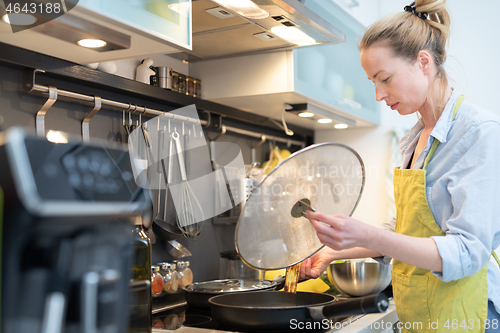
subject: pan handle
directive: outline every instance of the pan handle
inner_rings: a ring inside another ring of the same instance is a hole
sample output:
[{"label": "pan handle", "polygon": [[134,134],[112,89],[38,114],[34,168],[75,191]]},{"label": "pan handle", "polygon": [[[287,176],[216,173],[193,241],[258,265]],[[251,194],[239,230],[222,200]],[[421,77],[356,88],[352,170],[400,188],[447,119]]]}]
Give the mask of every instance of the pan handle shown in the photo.
[{"label": "pan handle", "polygon": [[336,317],[340,317],[363,314],[374,313],[382,313],[387,311],[389,307],[389,302],[388,297],[384,294],[379,294],[362,297],[359,297],[344,301],[322,306],[308,307],[310,317],[316,320],[321,320]]}]

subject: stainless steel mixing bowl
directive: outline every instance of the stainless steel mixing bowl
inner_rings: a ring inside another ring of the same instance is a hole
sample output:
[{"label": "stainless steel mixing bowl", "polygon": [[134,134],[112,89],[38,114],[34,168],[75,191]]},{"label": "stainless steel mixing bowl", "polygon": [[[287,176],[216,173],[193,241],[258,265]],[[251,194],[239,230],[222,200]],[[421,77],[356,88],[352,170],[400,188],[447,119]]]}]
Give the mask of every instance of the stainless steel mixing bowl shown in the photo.
[{"label": "stainless steel mixing bowl", "polygon": [[391,282],[391,265],[387,265],[381,264],[373,260],[369,262],[365,261],[357,261],[336,263],[332,263],[327,267],[327,272],[330,283],[341,292],[349,296],[363,296],[378,293],[388,287]]}]

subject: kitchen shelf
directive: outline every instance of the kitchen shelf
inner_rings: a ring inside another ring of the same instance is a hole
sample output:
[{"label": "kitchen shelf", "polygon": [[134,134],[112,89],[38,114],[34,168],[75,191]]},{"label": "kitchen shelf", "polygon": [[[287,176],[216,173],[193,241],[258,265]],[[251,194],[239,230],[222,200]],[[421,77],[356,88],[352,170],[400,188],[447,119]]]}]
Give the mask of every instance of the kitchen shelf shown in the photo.
[{"label": "kitchen shelf", "polygon": [[[314,135],[314,131],[296,126],[290,128],[297,134],[291,137],[285,135],[281,129],[276,129],[276,127],[267,117],[256,115],[252,113],[195,97],[182,94],[114,75],[91,69],[81,65],[6,44],[0,42],[0,61],[13,65],[33,69],[41,69],[47,73],[37,76],[37,80],[42,81],[46,78],[59,80],[76,84],[83,90],[95,91],[97,89],[128,96],[145,101],[163,105],[170,110],[184,106],[195,104],[198,110],[207,111],[229,119],[228,125],[241,124],[249,130],[256,127],[264,134],[311,143]],[[211,129],[218,130],[217,126]]]}]

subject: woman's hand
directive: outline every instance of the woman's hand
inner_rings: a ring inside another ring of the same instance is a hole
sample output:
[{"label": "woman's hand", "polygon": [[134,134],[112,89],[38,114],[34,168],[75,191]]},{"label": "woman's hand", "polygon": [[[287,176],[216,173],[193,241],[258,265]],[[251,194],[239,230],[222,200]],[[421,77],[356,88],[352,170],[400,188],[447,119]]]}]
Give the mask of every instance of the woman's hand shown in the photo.
[{"label": "woman's hand", "polygon": [[329,215],[318,212],[307,211],[307,215],[314,228],[321,243],[337,251],[348,249],[355,247],[366,247],[365,240],[370,233],[369,229],[374,227],[342,214],[338,215]]},{"label": "woman's hand", "polygon": [[345,215],[328,215],[317,212],[308,211],[308,217],[316,231],[319,239],[326,246],[317,253],[302,262],[299,279],[318,278],[331,262],[340,259],[348,259],[374,257],[381,256],[380,252],[367,248],[365,243],[371,237],[376,234],[377,228],[354,219]]},{"label": "woman's hand", "polygon": [[334,251],[329,248],[325,247],[309,258],[303,261],[301,264],[299,280],[310,279],[308,278],[314,279],[318,278],[322,272],[326,269],[333,259],[334,255]]}]

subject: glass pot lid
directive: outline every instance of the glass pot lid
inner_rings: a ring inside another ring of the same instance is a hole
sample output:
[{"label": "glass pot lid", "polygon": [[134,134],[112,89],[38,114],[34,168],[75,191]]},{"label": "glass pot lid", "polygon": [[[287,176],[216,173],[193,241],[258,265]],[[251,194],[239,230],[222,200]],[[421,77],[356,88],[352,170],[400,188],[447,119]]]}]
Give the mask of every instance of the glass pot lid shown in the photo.
[{"label": "glass pot lid", "polygon": [[300,201],[325,214],[339,214],[352,215],[360,199],[365,180],[365,172],[363,163],[359,155],[352,149],[344,145],[333,143],[322,143],[307,147],[291,155],[271,171],[252,192],[240,214],[235,234],[236,248],[242,260],[253,268],[264,270],[272,270],[284,268],[298,263],[320,250],[322,246],[311,223],[301,214]]}]

